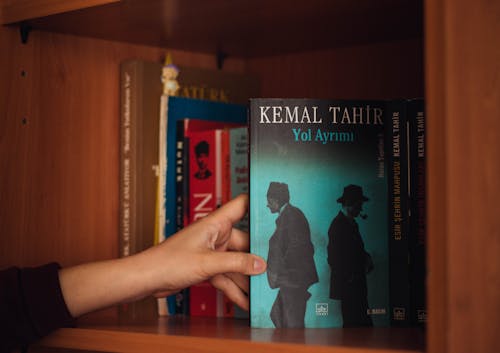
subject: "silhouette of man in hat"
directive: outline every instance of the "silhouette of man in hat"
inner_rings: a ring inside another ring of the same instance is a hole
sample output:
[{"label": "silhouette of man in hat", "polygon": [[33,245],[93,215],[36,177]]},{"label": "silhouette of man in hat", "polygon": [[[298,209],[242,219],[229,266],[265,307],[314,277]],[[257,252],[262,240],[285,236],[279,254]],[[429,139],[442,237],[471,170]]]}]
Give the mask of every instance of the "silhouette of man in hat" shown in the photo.
[{"label": "silhouette of man in hat", "polygon": [[355,218],[359,216],[366,219],[366,215],[361,215],[363,202],[370,200],[363,193],[361,186],[351,184],[345,187],[342,196],[336,200],[342,204],[342,208],[332,222],[328,231],[329,240],[328,247],[328,262],[331,269],[330,298],[340,300],[344,327],[372,326],[372,321],[368,313],[367,287],[366,274],[373,270],[373,263],[371,257],[365,250],[363,241]]},{"label": "silhouette of man in hat", "polygon": [[280,288],[270,313],[271,319],[275,327],[303,327],[307,301],[311,295],[308,291],[309,286],[319,281],[313,256],[314,248],[311,241],[309,223],[301,210],[289,203],[290,196],[287,183],[271,182],[267,193],[268,207],[272,213],[279,213],[276,223],[276,229],[269,241],[268,266],[267,271],[268,281],[271,288]]}]

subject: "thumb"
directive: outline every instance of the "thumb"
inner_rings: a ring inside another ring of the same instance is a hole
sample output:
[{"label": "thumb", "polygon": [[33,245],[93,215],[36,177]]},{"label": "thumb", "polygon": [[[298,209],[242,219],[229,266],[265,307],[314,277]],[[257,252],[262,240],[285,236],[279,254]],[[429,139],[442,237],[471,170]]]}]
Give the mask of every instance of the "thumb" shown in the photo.
[{"label": "thumb", "polygon": [[239,273],[247,275],[255,275],[263,273],[266,269],[266,263],[264,259],[255,255],[241,252],[233,252],[230,251],[226,252],[211,252],[207,254],[204,262],[203,269],[210,278],[218,274],[227,273]]}]

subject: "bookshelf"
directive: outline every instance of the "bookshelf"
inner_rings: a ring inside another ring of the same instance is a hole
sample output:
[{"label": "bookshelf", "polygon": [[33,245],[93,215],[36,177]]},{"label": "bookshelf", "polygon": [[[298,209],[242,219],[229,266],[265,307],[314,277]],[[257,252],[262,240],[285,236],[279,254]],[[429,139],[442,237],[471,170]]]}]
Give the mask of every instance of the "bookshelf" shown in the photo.
[{"label": "bookshelf", "polygon": [[[118,227],[119,63],[130,56],[158,61],[168,48],[179,65],[215,68],[217,52],[227,54],[222,70],[255,73],[262,79],[262,96],[367,98],[425,95],[428,120],[428,278],[429,322],[425,335],[420,330],[333,330],[329,332],[275,332],[252,330],[238,322],[155,320],[143,323],[119,324],[114,315],[85,317],[77,328],[59,330],[41,342],[39,348],[126,352],[180,350],[187,352],[268,352],[280,350],[287,352],[496,352],[500,350],[496,335],[500,326],[500,251],[498,218],[500,129],[498,118],[500,111],[500,48],[498,44],[500,7],[495,2],[480,0],[471,5],[464,0],[406,1],[296,1],[292,7],[285,1],[174,0],[128,1],[83,0],[55,1],[1,0],[0,5],[0,122],[0,230],[0,268],[10,265],[29,266],[55,260],[65,266],[116,257]],[[28,30],[27,42],[22,45],[19,28]]]}]

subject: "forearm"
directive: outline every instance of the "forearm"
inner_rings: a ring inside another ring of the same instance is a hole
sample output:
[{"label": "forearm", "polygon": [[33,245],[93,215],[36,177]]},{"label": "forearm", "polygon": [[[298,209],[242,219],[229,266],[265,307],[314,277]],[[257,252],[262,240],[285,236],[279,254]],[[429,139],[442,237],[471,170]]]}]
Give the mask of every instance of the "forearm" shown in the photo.
[{"label": "forearm", "polygon": [[86,313],[104,308],[121,303],[134,301],[152,294],[150,269],[147,268],[148,263],[145,258],[144,254],[137,255],[120,259],[91,263],[63,269],[59,271],[59,276],[62,292],[67,306],[71,314],[76,317]]},{"label": "forearm", "polygon": [[239,305],[246,308],[249,299],[243,294],[248,290],[248,275],[259,274],[265,271],[266,265],[264,260],[248,253],[248,234],[232,228],[233,224],[245,214],[248,202],[246,195],[242,195],[201,220],[184,229],[160,244],[146,250],[141,253],[120,259],[86,264],[60,270],[59,277],[62,292],[68,308],[74,317],[93,311],[121,303],[134,301],[150,295],[163,296],[175,293],[196,283],[209,280]]}]

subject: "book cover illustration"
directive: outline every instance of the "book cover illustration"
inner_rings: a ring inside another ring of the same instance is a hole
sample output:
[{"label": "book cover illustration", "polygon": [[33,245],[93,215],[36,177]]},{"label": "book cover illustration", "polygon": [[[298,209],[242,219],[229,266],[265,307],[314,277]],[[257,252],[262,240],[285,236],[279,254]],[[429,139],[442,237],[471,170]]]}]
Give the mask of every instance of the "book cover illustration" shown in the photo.
[{"label": "book cover illustration", "polygon": [[250,104],[250,251],[268,260],[268,273],[251,278],[250,297],[250,318],[252,327],[310,327],[389,326],[388,270],[387,187],[384,152],[384,102],[299,99],[253,99]]}]

